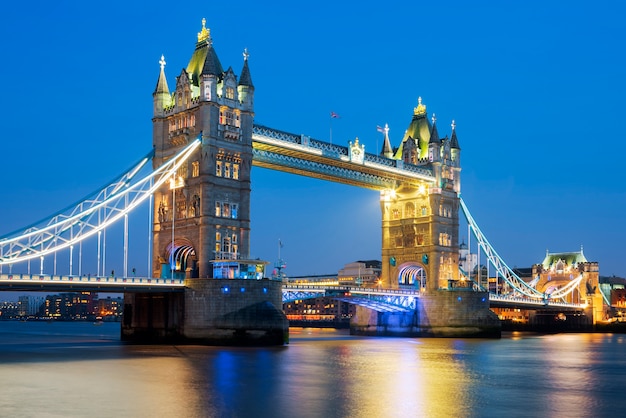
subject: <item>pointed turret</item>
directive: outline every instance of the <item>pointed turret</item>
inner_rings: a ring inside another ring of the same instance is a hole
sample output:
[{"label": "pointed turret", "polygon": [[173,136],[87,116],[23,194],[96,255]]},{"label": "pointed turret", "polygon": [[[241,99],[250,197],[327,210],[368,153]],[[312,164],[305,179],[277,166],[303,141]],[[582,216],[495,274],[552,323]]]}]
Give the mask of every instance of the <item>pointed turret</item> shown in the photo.
[{"label": "pointed turret", "polygon": [[428,146],[430,139],[430,134],[431,128],[427,118],[426,107],[422,102],[422,98],[418,97],[418,106],[414,108],[414,115],[395,156],[396,159],[403,159],[405,145],[408,140],[415,142],[416,148],[415,161],[426,159],[428,155]]},{"label": "pointed turret", "polygon": [[160,61],[159,60],[160,68],[160,73],[155,90],[153,94],[164,93],[168,94],[169,96],[169,90],[165,74],[164,68],[166,64],[164,57],[164,55],[162,55]]},{"label": "pointed turret", "polygon": [[254,87],[252,81],[248,64],[248,60],[249,54],[247,48],[245,48],[243,54],[244,62],[239,81],[237,88],[238,92],[238,97],[241,103],[243,103],[250,111],[252,110],[253,102]]},{"label": "pointed turret", "polygon": [[222,66],[212,45],[212,39],[210,35],[210,30],[206,26],[206,19],[202,19],[202,28],[198,35],[198,39],[195,50],[187,66],[187,71],[190,75],[193,86],[199,86],[203,75],[211,76],[217,79],[221,77],[224,71]]},{"label": "pointed turret", "polygon": [[432,120],[432,125],[428,147],[428,157],[430,162],[436,162],[440,161],[441,157],[441,145],[442,141],[439,136],[436,124],[436,117],[433,113]]},{"label": "pointed turret", "polygon": [[393,151],[388,134],[389,130],[388,124],[385,124],[384,131],[384,141],[382,149],[380,155],[383,156],[387,158],[393,158]]},{"label": "pointed turret", "polygon": [[245,48],[243,53],[244,61],[243,67],[241,73],[239,81],[239,86],[254,87],[252,81],[248,64],[248,60],[249,54],[247,48]]},{"label": "pointed turret", "polygon": [[439,144],[441,140],[440,139],[438,133],[438,131],[436,125],[436,117],[434,113],[433,114],[431,119],[432,121],[432,127],[431,129],[429,143],[435,143]]},{"label": "pointed turret", "polygon": [[164,116],[164,108],[170,106],[171,98],[165,74],[164,68],[166,64],[163,54],[159,62],[160,66],[160,73],[155,90],[153,93],[153,98],[154,108],[153,110],[154,116]]},{"label": "pointed turret", "polygon": [[461,150],[460,149],[458,142],[455,128],[456,126],[454,119],[452,122],[451,147],[453,149]]}]

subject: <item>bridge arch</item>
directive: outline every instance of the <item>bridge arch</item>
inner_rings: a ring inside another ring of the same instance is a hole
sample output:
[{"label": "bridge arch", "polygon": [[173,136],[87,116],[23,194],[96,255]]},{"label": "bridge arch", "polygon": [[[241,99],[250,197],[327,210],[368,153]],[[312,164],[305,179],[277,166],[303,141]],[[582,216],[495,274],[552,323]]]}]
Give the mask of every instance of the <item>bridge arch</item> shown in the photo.
[{"label": "bridge arch", "polygon": [[401,288],[410,286],[419,289],[425,289],[426,287],[427,275],[424,266],[419,263],[415,262],[408,262],[403,264],[398,267],[398,284]]},{"label": "bridge arch", "polygon": [[165,254],[171,271],[177,276],[185,277],[185,276],[189,270],[191,277],[198,277],[198,269],[196,252],[192,243],[188,240],[184,238],[178,238],[168,244],[165,250]]}]

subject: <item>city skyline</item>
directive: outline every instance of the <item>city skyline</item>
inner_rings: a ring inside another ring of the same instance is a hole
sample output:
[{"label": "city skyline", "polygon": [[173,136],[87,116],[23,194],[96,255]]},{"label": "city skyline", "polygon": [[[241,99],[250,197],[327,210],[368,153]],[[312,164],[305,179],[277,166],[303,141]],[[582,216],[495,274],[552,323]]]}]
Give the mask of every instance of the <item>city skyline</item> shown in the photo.
[{"label": "city skyline", "polygon": [[[392,146],[398,146],[420,96],[430,117],[435,113],[440,136],[450,135],[450,125],[454,119],[461,150],[461,194],[488,239],[510,266],[527,267],[542,260],[546,252],[579,251],[582,245],[588,260],[599,262],[601,276],[626,276],[626,267],[621,263],[626,229],[620,210],[626,199],[619,159],[626,151],[619,125],[626,89],[620,70],[625,60],[617,53],[626,36],[618,16],[624,6],[599,1],[592,10],[581,2],[568,2],[568,7],[529,2],[520,5],[450,2],[441,5],[384,6],[320,3],[306,13],[310,24],[290,5],[267,7],[246,1],[232,14],[210,10],[165,10],[165,2],[161,8],[113,4],[105,10],[44,3],[34,8],[14,4],[0,20],[4,38],[15,40],[8,44],[2,71],[7,99],[1,105],[5,124],[4,197],[0,210],[0,236],[44,218],[106,183],[146,153],[152,145],[152,93],[158,77],[159,59],[164,54],[169,85],[187,64],[204,17],[223,67],[231,66],[239,76],[244,48],[248,49],[251,75],[256,89],[255,122],[270,127],[344,145],[358,137],[368,152],[379,153],[383,138],[376,128],[389,123]],[[380,206],[377,192],[256,168],[252,172],[251,256],[274,262],[279,254],[286,262],[288,275],[329,274],[355,260],[380,259]],[[108,270],[122,271],[120,265],[112,265]],[[145,264],[143,255],[133,264]],[[461,241],[467,241],[466,233],[460,231]]]}]

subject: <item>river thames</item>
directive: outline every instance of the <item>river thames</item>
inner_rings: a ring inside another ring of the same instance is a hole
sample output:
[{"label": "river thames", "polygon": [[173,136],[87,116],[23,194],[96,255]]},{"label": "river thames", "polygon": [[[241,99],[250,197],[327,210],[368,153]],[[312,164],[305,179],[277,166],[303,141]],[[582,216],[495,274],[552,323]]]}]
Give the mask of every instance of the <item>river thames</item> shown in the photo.
[{"label": "river thames", "polygon": [[106,323],[97,326],[90,323],[0,322],[0,416],[13,417],[470,417],[611,417],[624,415],[626,408],[626,334],[557,334],[553,335],[505,334],[501,340],[379,338],[349,336],[345,330],[306,329],[292,328],[289,346],[266,348],[240,348],[189,346],[127,345],[119,341],[119,323]]}]

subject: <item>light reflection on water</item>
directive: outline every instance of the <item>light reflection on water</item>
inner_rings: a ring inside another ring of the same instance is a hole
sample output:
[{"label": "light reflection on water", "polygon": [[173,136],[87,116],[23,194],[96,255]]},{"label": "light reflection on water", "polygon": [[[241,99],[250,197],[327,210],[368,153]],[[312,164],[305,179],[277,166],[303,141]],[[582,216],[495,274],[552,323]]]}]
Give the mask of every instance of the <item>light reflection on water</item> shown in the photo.
[{"label": "light reflection on water", "polygon": [[0,322],[0,416],[43,416],[228,417],[469,417],[497,416],[594,417],[610,416],[626,408],[622,386],[626,381],[625,336],[605,334],[511,335],[499,340],[372,338],[348,336],[345,331],[313,329],[292,329],[290,346],[267,348],[235,348],[192,346],[149,346],[125,345],[119,342],[119,324],[109,324],[97,327],[86,323],[30,323]]}]

